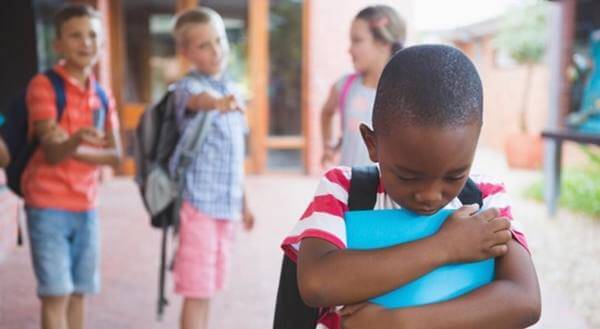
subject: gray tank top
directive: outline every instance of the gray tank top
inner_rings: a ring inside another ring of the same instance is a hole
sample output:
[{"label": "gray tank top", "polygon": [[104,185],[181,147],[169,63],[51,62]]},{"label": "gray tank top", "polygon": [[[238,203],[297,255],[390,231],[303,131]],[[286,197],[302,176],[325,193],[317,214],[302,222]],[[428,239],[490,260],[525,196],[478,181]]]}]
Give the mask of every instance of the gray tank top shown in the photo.
[{"label": "gray tank top", "polygon": [[[359,130],[360,123],[364,123],[371,126],[372,111],[376,92],[374,88],[364,86],[362,76],[358,75],[350,85],[344,99],[342,113],[342,139],[340,165],[349,166],[373,164],[369,158],[367,149],[364,143]],[[336,88],[341,97],[342,89],[346,81],[351,75],[346,75],[336,82]]]}]

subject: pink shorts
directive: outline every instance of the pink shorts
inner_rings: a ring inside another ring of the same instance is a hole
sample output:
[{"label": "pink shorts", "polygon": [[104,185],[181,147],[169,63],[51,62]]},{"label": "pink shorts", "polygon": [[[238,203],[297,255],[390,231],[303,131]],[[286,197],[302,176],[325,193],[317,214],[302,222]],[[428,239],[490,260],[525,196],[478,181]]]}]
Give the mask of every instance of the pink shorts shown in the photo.
[{"label": "pink shorts", "polygon": [[187,298],[210,298],[224,288],[226,279],[228,273],[232,247],[234,239],[235,223],[229,220],[217,220],[206,215],[187,202],[184,202],[180,212],[179,244],[176,253],[174,270],[175,292]]}]

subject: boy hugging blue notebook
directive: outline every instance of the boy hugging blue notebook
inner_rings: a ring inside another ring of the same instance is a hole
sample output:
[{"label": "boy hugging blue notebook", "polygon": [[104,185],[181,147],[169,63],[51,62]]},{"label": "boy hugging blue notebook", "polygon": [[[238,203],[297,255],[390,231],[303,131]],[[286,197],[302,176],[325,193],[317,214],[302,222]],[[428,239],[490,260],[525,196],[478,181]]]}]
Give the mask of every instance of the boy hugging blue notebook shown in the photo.
[{"label": "boy hugging blue notebook", "polygon": [[[436,233],[447,218],[452,214],[454,210],[443,209],[431,216],[423,216],[404,209],[350,211],[345,214],[345,218],[348,248],[362,250],[384,248],[421,239]],[[394,308],[416,306],[440,302],[458,297],[491,282],[494,276],[494,258],[472,263],[451,264],[440,267],[413,281],[390,292],[372,299],[371,302],[387,308]]]}]

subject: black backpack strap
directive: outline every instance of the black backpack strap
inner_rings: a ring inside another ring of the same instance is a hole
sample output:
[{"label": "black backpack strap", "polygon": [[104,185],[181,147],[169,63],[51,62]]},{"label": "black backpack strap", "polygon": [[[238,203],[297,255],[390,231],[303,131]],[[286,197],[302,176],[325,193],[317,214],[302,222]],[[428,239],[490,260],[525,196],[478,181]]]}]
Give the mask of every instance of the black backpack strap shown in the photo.
[{"label": "black backpack strap", "polygon": [[291,260],[288,256],[284,256],[282,264],[279,285],[276,299],[275,312],[273,326],[274,329],[315,329],[319,315],[319,309],[305,305],[300,296],[297,279],[297,266],[295,262]]},{"label": "black backpack strap", "polygon": [[64,81],[60,75],[56,73],[53,69],[47,69],[44,74],[47,76],[51,83],[55,94],[57,111],[57,124],[61,119],[66,106],[66,96],[65,92]]},{"label": "black backpack strap", "polygon": [[[350,185],[350,189],[348,199],[348,206],[350,211],[355,210],[364,210],[373,209],[376,201],[377,194],[377,190],[379,183],[379,171],[377,165],[371,165],[367,166],[360,166],[352,167],[352,173]],[[477,185],[473,180],[469,178],[458,196],[459,199],[463,205],[474,204],[478,204],[480,208],[483,206],[483,197],[481,192]]]},{"label": "black backpack strap", "polygon": [[473,180],[470,177],[461,191],[458,196],[459,199],[463,205],[478,204],[481,210],[483,203],[483,196],[481,191]]},{"label": "black backpack strap", "polygon": [[352,167],[352,171],[349,194],[348,197],[348,206],[350,211],[355,210],[366,210],[373,209],[375,205],[377,196],[377,190],[379,183],[379,171],[377,165],[368,165],[366,166],[358,166]]}]

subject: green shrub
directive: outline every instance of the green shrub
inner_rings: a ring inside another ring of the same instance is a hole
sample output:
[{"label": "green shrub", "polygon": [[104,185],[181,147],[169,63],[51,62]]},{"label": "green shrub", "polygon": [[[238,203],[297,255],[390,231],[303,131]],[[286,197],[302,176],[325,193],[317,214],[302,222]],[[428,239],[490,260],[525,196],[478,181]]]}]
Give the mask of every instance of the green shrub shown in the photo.
[{"label": "green shrub", "polygon": [[[581,169],[570,168],[563,170],[561,182],[561,193],[559,201],[560,206],[585,213],[596,217],[600,217],[600,164],[591,158],[591,164]],[[526,197],[541,201],[543,200],[543,182],[536,182],[524,191]]]}]

